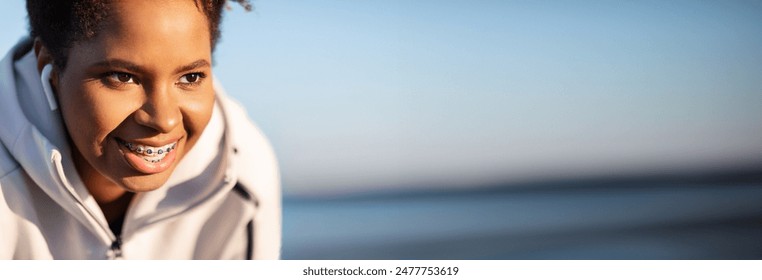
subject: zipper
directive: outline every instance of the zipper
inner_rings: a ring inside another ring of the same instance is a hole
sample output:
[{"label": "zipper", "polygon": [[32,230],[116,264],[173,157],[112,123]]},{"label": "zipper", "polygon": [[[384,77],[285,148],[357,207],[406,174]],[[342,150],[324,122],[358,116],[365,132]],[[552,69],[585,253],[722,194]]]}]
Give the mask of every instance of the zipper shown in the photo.
[{"label": "zipper", "polygon": [[103,225],[90,210],[80,199],[66,178],[61,161],[61,154],[57,149],[53,149],[51,157],[61,182],[72,197],[98,225],[106,235],[112,242],[112,243],[106,254],[109,259],[122,259],[122,248],[121,250],[122,243],[121,236],[116,236],[108,227]]},{"label": "zipper", "polygon": [[121,249],[122,244],[122,240],[121,236],[117,236],[110,246],[109,253],[106,255],[109,255],[110,259],[122,259],[122,247]]}]

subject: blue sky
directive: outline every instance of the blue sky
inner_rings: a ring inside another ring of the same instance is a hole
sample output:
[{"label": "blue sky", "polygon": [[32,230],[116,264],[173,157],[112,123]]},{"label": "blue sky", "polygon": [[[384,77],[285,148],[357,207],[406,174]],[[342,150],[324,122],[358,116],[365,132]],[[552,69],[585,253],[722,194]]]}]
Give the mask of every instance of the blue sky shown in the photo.
[{"label": "blue sky", "polygon": [[[667,172],[718,168],[762,160],[762,16],[762,4],[752,1],[365,1],[334,0],[316,1],[258,1],[253,1],[256,10],[248,14],[236,7],[225,16],[222,40],[216,52],[216,73],[228,91],[245,105],[250,115],[271,139],[281,162],[286,194],[328,194],[390,188],[467,186],[490,182],[530,180],[568,176]],[[7,28],[0,35],[0,49],[7,50],[26,30],[23,1],[5,2],[0,10],[0,23]]]}]

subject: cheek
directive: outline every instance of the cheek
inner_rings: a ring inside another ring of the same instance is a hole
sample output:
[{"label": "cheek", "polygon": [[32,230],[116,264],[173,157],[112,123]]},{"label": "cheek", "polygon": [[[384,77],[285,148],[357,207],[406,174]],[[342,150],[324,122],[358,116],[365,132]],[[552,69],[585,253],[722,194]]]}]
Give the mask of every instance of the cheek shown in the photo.
[{"label": "cheek", "polygon": [[107,136],[129,117],[134,110],[132,103],[129,99],[111,94],[101,93],[98,87],[85,85],[80,87],[70,88],[73,90],[62,90],[58,97],[62,115],[70,136],[75,143],[81,150],[90,147],[97,148],[103,143]]},{"label": "cheek", "polygon": [[186,99],[186,100],[181,107],[181,111],[183,115],[184,125],[186,129],[191,137],[197,138],[206,126],[211,118],[214,102],[214,94],[211,88],[203,94]]}]

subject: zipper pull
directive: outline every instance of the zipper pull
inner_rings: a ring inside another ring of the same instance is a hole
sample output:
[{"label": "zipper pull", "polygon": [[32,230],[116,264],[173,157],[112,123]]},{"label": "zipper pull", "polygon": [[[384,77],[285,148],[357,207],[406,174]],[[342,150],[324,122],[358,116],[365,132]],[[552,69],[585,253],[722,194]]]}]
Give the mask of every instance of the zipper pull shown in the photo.
[{"label": "zipper pull", "polygon": [[111,259],[122,259],[122,251],[121,247],[122,245],[122,241],[121,236],[117,236],[115,240],[112,243],[108,254]]}]

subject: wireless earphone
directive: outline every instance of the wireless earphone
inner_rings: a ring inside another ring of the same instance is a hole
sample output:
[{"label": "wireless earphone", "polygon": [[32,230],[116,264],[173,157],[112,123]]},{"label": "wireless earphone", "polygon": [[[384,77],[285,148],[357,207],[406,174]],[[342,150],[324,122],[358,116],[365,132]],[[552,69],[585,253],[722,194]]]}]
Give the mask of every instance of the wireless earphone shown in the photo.
[{"label": "wireless earphone", "polygon": [[43,67],[41,74],[41,83],[49,105],[51,111],[57,110],[57,103],[50,82],[50,78],[51,72],[53,68],[52,64],[48,64]]}]

